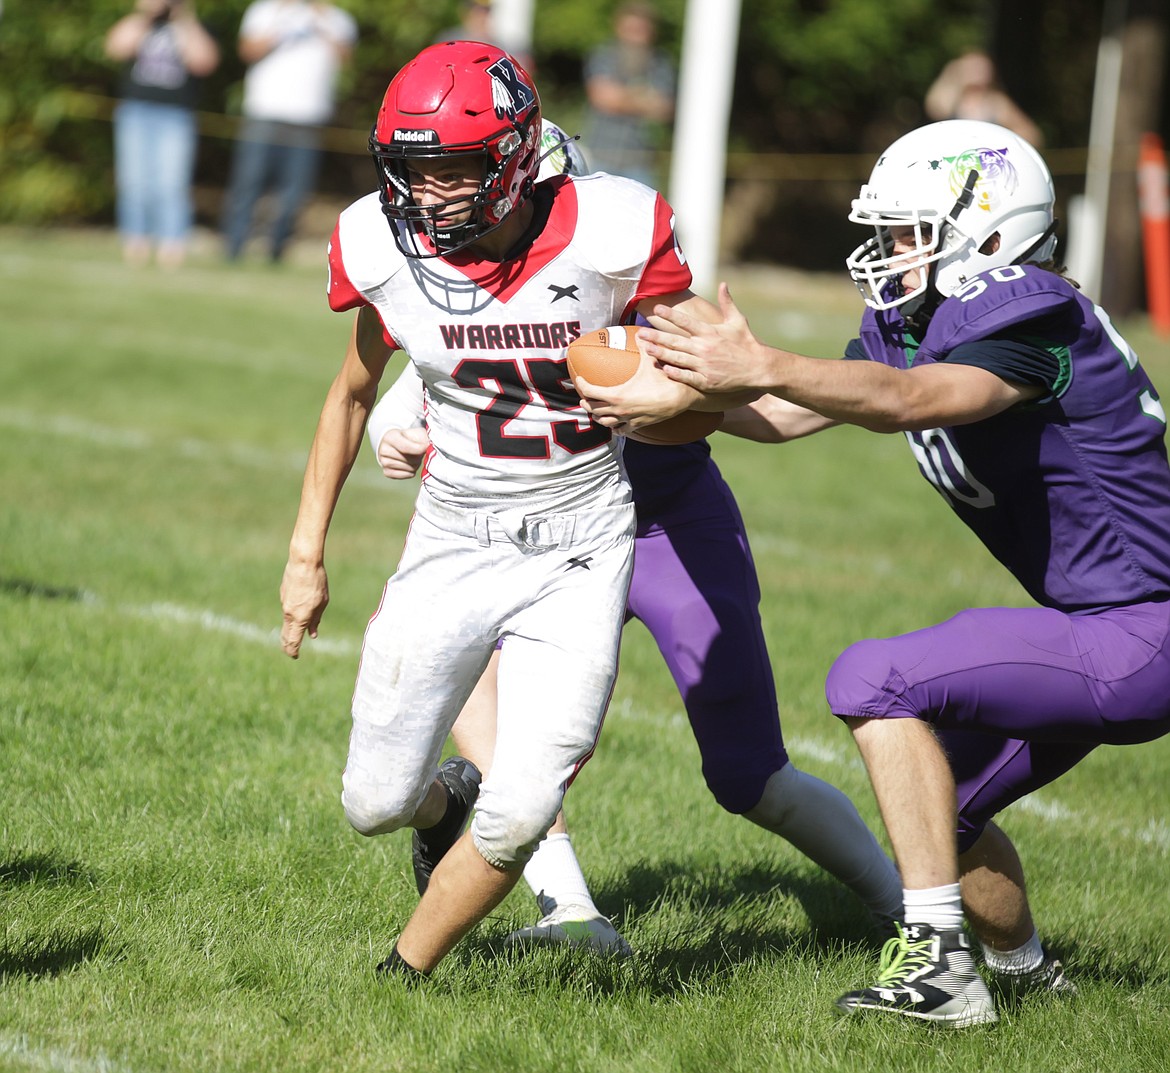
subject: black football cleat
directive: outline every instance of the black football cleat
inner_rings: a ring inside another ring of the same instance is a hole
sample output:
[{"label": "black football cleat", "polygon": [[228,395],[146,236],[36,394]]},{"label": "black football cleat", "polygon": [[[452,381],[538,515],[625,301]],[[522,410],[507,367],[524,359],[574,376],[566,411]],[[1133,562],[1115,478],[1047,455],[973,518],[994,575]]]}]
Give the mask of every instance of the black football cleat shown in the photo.
[{"label": "black football cleat", "polygon": [[479,793],[481,774],[477,767],[468,760],[458,756],[447,759],[439,768],[436,777],[446,790],[448,807],[441,820],[434,827],[414,831],[412,841],[412,866],[419,895],[425,893],[434,869],[462,834]]}]

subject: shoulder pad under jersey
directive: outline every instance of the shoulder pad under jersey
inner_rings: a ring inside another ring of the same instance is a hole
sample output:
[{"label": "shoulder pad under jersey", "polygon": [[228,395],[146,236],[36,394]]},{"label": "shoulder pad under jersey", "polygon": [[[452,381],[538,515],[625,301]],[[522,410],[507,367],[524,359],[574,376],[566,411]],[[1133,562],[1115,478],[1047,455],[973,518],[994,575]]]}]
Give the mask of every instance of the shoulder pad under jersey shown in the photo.
[{"label": "shoulder pad under jersey", "polygon": [[657,192],[634,180],[601,172],[571,179],[576,192],[578,205],[578,220],[574,244],[603,275],[620,276],[639,270],[646,259],[652,243]]},{"label": "shoulder pad under jersey", "polygon": [[931,321],[919,351],[919,356],[941,357],[960,345],[1003,333],[1016,325],[1059,314],[1063,309],[1071,313],[1078,306],[1078,292],[1070,283],[1055,273],[1030,265],[1016,265],[993,269],[977,276],[940,304]]},{"label": "shoulder pad under jersey", "polygon": [[350,205],[339,216],[336,233],[340,244],[340,257],[346,275],[356,290],[365,294],[383,284],[405,265],[405,260],[389,231],[390,223],[382,212],[379,194],[371,193]]}]

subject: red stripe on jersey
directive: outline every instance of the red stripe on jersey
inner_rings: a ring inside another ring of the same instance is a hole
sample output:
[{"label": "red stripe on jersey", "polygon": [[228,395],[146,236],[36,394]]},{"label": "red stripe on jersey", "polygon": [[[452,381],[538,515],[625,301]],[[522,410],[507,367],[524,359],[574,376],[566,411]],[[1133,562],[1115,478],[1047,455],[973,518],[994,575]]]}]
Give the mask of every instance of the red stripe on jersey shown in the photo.
[{"label": "red stripe on jersey", "polygon": [[[327,249],[328,259],[328,279],[327,296],[331,310],[340,312],[370,304],[365,297],[351,282],[345,270],[341,248],[338,223],[335,227],[332,237]],[[380,311],[376,310],[382,323],[382,338],[391,349],[396,350],[400,347],[387,330]]]},{"label": "red stripe on jersey", "polygon": [[506,262],[483,261],[474,251],[459,251],[444,258],[445,261],[499,301],[505,302],[518,292],[531,278],[550,263],[568,247],[575,233],[578,219],[578,205],[576,192],[568,176],[558,176],[545,182],[554,185],[554,198],[548,219],[540,234],[529,248],[519,257]]},{"label": "red stripe on jersey", "polygon": [[327,296],[330,307],[334,311],[339,312],[355,308],[367,303],[365,298],[349,279],[344,266],[339,232],[340,220],[335,227],[327,249],[328,259],[328,273]]},{"label": "red stripe on jersey", "polygon": [[633,315],[638,304],[645,298],[663,296],[690,289],[692,282],[692,274],[676,235],[674,211],[659,193],[655,203],[655,223],[651,254],[644,270],[634,297],[623,312],[622,323],[627,323]]}]

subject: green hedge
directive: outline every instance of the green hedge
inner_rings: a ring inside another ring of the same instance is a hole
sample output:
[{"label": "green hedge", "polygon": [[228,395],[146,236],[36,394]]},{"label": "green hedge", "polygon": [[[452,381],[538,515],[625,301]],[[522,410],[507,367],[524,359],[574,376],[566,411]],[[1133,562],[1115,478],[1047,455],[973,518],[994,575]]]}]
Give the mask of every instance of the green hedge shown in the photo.
[{"label": "green hedge", "polygon": [[[744,0],[731,147],[750,152],[871,152],[920,119],[921,94],[943,62],[961,48],[985,43],[988,11],[997,5],[984,3],[945,4],[923,0]],[[107,28],[132,6],[125,0],[8,0],[0,17],[0,222],[107,221],[112,213],[112,151],[108,112],[118,71],[103,56],[102,41]],[[358,18],[361,35],[356,57],[343,78],[335,126],[357,132],[367,130],[390,75],[442,28],[456,22],[457,0],[338,0]],[[581,67],[585,51],[610,35],[612,0],[536,0],[535,69],[547,112],[565,124],[575,123],[582,106]],[[1080,72],[1052,84],[1060,99],[1029,107],[1050,132],[1075,131],[1069,144],[1085,144],[1094,35],[1078,34],[1069,9],[1098,9],[1101,0],[1051,0],[1062,17],[1038,65],[1082,63]],[[243,68],[235,53],[235,37],[247,0],[200,0],[196,9],[221,44],[224,62],[203,88],[201,108],[212,117],[237,112]],[[200,146],[200,178],[205,185],[221,184],[230,148],[230,124],[222,120]],[[342,156],[322,176],[323,188],[348,189],[365,183],[367,162]],[[663,46],[678,57],[685,0],[660,0]]]}]

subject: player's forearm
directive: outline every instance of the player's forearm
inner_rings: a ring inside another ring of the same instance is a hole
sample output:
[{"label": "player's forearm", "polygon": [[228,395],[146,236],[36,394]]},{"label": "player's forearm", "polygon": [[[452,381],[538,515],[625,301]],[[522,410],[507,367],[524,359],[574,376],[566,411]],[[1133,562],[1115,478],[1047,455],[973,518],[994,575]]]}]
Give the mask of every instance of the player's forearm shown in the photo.
[{"label": "player's forearm", "polygon": [[335,382],[323,408],[306,467],[298,513],[290,544],[290,560],[306,563],[323,562],[326,538],[333,514],[342,489],[358,453],[369,409],[368,402],[344,393]]},{"label": "player's forearm", "polygon": [[768,443],[782,443],[807,436],[834,425],[833,421],[813,411],[769,394],[765,394],[749,405],[726,411],[720,432],[757,442]]},{"label": "player's forearm", "polygon": [[854,424],[879,433],[916,431],[983,420],[1043,393],[1044,387],[1010,382],[985,369],[961,363],[935,362],[901,370],[874,361],[815,359],[772,349],[767,360],[767,390],[772,394],[823,415],[835,421]]},{"label": "player's forearm", "polygon": [[930,427],[938,422],[924,416],[928,411],[918,385],[906,374],[877,363],[808,357],[772,348],[763,348],[758,386],[769,393],[837,422],[855,424],[876,432],[893,432],[920,427]]}]

